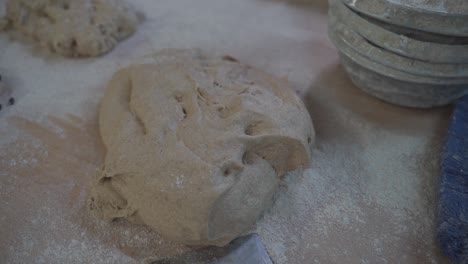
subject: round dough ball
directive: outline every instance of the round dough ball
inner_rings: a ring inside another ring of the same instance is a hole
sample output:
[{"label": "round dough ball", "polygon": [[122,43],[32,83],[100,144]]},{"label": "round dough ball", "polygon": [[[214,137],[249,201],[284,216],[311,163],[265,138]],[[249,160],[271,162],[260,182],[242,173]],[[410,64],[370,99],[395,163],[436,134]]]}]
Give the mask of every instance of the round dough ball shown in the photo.
[{"label": "round dough ball", "polygon": [[231,57],[215,58],[207,56],[198,51],[167,51],[147,58],[145,62],[119,71],[110,82],[103,98],[100,113],[100,132],[107,151],[103,172],[93,183],[90,210],[108,219],[125,218],[147,225],[168,239],[191,245],[224,245],[250,229],[265,208],[269,206],[282,176],[288,172],[310,166],[310,145],[314,140],[314,131],[310,117],[303,104],[286,82],[253,68],[241,64]]},{"label": "round dough ball", "polygon": [[41,46],[63,56],[80,57],[97,56],[106,53],[115,47],[117,43],[130,35],[136,30],[138,19],[136,12],[121,0],[6,0],[6,18],[8,26],[20,33],[25,38],[36,42]]}]

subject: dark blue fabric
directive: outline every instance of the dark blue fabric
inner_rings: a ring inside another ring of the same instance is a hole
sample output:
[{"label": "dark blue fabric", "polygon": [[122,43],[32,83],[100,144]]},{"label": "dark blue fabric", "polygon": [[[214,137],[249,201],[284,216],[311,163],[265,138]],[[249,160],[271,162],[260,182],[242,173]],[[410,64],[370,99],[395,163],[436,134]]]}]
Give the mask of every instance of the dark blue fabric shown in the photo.
[{"label": "dark blue fabric", "polygon": [[466,96],[458,102],[453,114],[447,137],[447,140],[442,158],[442,172],[440,189],[438,227],[438,238],[443,252],[455,262],[458,263],[468,264],[468,96]]}]

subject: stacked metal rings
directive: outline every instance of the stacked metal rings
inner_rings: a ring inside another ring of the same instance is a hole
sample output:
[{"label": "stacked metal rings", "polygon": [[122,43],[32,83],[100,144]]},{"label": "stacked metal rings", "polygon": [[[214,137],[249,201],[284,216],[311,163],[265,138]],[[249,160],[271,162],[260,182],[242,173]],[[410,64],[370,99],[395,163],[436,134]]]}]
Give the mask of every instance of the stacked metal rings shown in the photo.
[{"label": "stacked metal rings", "polygon": [[[354,83],[364,91],[387,102],[403,106],[425,108],[449,104],[468,93],[468,4],[462,3],[467,0],[439,0],[435,6],[430,1],[388,0],[329,0],[330,4],[329,15],[329,34],[332,41],[340,52],[342,63]],[[413,2],[419,2],[418,6]]]}]

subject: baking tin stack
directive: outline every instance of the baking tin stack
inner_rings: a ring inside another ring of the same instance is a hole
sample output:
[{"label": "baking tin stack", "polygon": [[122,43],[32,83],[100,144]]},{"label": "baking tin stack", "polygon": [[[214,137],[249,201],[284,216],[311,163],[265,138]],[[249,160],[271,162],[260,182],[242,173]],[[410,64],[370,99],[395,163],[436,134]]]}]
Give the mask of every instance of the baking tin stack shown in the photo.
[{"label": "baking tin stack", "polygon": [[385,101],[403,106],[425,108],[449,104],[468,93],[468,0],[413,1],[409,0],[329,0],[329,34],[332,41],[340,52],[342,63],[354,83],[364,91]]}]

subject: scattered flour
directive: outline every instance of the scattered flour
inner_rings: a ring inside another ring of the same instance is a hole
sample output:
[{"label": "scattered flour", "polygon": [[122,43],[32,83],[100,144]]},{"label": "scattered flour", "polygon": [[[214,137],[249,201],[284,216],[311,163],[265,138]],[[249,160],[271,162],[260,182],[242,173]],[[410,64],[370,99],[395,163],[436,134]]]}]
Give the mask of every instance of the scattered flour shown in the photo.
[{"label": "scattered flour", "polygon": [[[438,258],[435,241],[431,239],[435,226],[436,197],[435,192],[437,181],[439,142],[430,137],[415,136],[386,130],[369,123],[341,106],[331,106],[326,110],[332,122],[315,125],[323,130],[341,123],[346,127],[348,135],[330,136],[319,132],[318,145],[313,152],[314,168],[287,176],[282,189],[278,194],[274,205],[268,213],[258,222],[255,230],[261,235],[271,256],[280,263],[298,263],[297,256],[314,263],[337,263],[345,260],[366,263],[394,263],[401,260],[431,262]],[[368,252],[365,257],[357,252]]]}]

